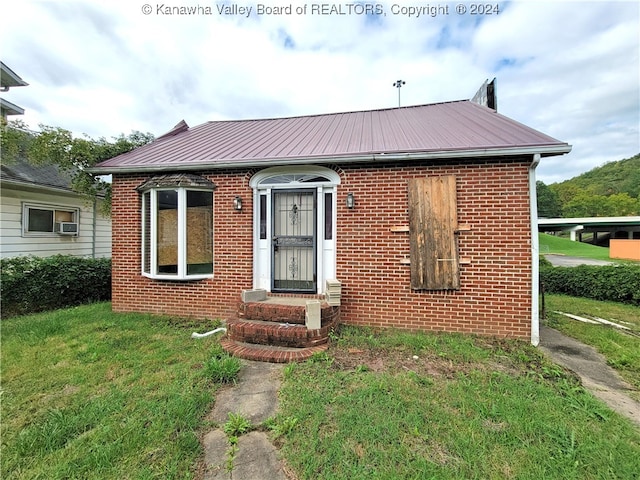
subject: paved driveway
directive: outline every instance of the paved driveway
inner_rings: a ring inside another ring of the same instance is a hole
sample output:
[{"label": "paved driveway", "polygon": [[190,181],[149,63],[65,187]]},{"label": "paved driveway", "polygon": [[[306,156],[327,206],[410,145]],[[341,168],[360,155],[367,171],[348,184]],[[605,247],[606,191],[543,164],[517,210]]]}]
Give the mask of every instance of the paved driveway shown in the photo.
[{"label": "paved driveway", "polygon": [[574,267],[580,265],[610,265],[614,264],[614,262],[584,258],[561,255],[549,254],[544,254],[545,258],[549,261],[555,266]]}]

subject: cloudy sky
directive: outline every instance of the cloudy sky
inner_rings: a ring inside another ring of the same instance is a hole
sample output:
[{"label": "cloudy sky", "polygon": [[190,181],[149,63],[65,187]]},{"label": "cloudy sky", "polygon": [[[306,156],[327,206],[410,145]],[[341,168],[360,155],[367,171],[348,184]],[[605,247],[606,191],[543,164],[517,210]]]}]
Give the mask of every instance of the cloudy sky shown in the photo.
[{"label": "cloudy sky", "polygon": [[407,83],[400,89],[402,106],[471,98],[483,81],[497,77],[499,112],[574,146],[570,155],[543,160],[537,177],[547,183],[564,180],[603,163],[632,156],[640,151],[640,3],[636,1],[517,1],[490,3],[492,8],[478,9],[472,2],[389,2],[325,3],[301,0],[217,2],[213,0],[136,0],[100,2],[85,0],[21,0],[4,5],[0,42],[0,58],[30,85],[12,89],[2,97],[26,109],[23,119],[34,129],[40,124],[63,127],[75,133],[107,138],[136,130],[161,135],[183,118],[191,127],[210,120],[278,117],[397,107],[398,91],[392,84],[400,78]]}]

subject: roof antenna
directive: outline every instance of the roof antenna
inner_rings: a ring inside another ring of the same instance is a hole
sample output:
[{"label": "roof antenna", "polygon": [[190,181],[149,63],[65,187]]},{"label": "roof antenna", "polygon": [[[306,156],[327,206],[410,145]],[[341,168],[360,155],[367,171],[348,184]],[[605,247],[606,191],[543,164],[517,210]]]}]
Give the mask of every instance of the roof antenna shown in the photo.
[{"label": "roof antenna", "polygon": [[402,86],[406,84],[406,82],[402,80],[397,80],[397,81],[393,83],[393,87],[396,87],[398,90],[398,107],[402,106],[401,105],[400,98],[400,90]]}]

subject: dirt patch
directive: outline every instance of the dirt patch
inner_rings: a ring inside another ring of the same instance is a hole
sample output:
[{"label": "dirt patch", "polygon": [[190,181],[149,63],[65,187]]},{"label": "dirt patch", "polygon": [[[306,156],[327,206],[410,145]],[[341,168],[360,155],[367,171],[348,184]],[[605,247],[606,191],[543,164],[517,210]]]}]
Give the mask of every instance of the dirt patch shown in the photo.
[{"label": "dirt patch", "polygon": [[359,348],[334,348],[329,349],[330,354],[334,359],[333,367],[345,371],[361,369],[378,373],[408,370],[421,374],[450,377],[454,376],[458,369],[454,367],[452,363],[443,359],[414,356],[410,353],[398,350]]},{"label": "dirt patch", "polygon": [[80,387],[74,385],[66,384],[60,391],[48,394],[43,394],[39,399],[39,403],[44,404],[51,404],[51,408],[55,408],[53,406],[63,402],[66,403],[66,399],[80,391]]},{"label": "dirt patch", "polygon": [[329,349],[329,353],[334,359],[333,367],[345,371],[361,369],[374,372],[392,372],[411,371],[422,376],[426,376],[449,379],[453,379],[460,375],[475,371],[499,371],[512,374],[522,373],[521,369],[507,361],[503,362],[499,359],[486,362],[459,362],[439,356],[435,353],[421,352],[418,356],[403,348],[387,349],[359,348],[342,348],[334,346]]}]

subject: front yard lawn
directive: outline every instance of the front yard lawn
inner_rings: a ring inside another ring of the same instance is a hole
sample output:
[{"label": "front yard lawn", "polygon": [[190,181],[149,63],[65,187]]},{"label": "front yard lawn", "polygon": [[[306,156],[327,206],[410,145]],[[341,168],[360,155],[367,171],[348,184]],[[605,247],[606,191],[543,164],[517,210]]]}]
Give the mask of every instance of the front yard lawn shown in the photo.
[{"label": "front yard lawn", "polygon": [[212,349],[212,343],[190,339],[194,327],[203,332],[212,323],[192,325],[183,322],[148,315],[112,313],[108,302],[33,315],[2,320],[2,329],[2,465],[0,477],[6,479],[47,479],[98,478],[102,479],[193,478],[200,453],[199,433],[203,427],[203,418],[212,406],[216,385],[205,376],[203,365],[221,350]]},{"label": "front yard lawn", "polygon": [[[345,327],[333,338],[330,350],[305,363],[285,366],[279,414],[259,428],[270,430],[297,479],[636,479],[640,447],[640,431],[581,388],[574,376],[544,360],[539,351],[524,342],[451,334],[408,333]],[[107,302],[2,321],[2,367],[1,478],[26,479],[98,478],[103,479],[202,478],[202,449],[198,438],[213,427],[206,420],[219,385],[212,380],[216,369],[211,360],[223,357],[217,338],[191,340],[190,332],[210,330],[216,322],[191,322],[149,315],[112,313]]]},{"label": "front yard lawn", "polygon": [[538,350],[523,342],[458,335],[413,334],[344,328],[328,352],[304,364],[287,366],[281,396],[281,409],[275,423],[295,423],[296,428],[279,437],[282,452],[299,479],[582,479],[637,479],[640,454],[640,433],[628,420],[617,415],[581,387],[574,376],[544,359]]}]

